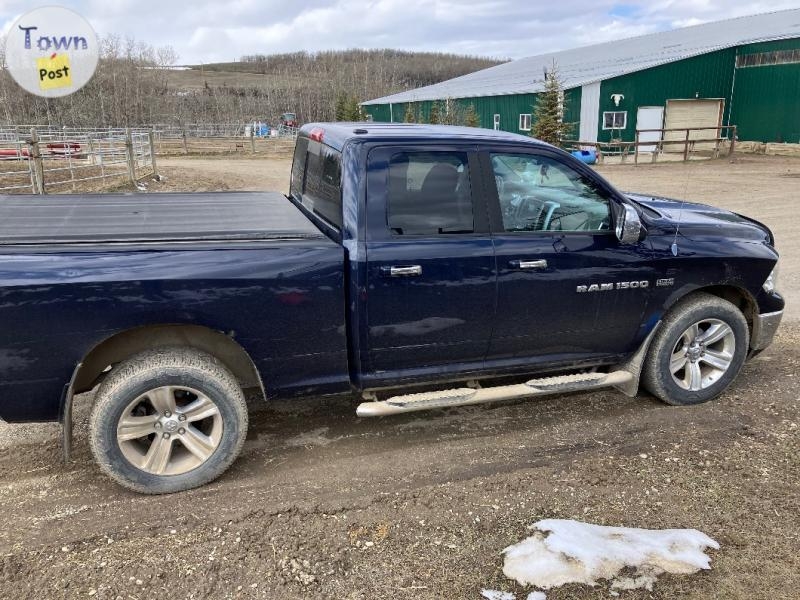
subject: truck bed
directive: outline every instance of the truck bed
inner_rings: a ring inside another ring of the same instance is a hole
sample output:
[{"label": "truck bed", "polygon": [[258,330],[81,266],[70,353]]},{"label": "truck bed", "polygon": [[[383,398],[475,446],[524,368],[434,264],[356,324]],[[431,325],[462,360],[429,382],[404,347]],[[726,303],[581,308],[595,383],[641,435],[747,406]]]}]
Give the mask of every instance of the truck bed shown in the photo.
[{"label": "truck bed", "polygon": [[271,192],[209,192],[205,193],[105,194],[35,196],[0,196],[0,246],[42,244],[232,240],[252,240],[325,238],[324,234],[282,194]]}]

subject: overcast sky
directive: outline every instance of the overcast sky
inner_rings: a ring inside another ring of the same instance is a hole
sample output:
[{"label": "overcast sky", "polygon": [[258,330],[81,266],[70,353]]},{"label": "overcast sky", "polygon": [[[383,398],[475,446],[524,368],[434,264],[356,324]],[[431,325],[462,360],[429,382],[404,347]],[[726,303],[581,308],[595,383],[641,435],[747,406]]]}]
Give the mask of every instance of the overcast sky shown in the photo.
[{"label": "overcast sky", "polygon": [[157,46],[170,45],[179,53],[179,64],[236,60],[244,54],[355,48],[393,48],[417,51],[441,51],[506,58],[517,58],[726,18],[797,7],[798,0],[653,0],[641,3],[592,0],[309,0],[302,2],[287,0],[85,0],[0,0],[0,31],[6,32],[18,16],[37,6],[59,4],[79,12],[90,21],[100,35],[112,33],[130,36]]}]

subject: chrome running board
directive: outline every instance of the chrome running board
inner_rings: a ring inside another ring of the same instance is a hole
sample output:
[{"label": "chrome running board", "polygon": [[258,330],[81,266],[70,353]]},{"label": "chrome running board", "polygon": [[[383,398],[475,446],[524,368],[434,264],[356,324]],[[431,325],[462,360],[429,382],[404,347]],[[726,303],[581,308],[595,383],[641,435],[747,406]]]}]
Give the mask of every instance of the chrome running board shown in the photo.
[{"label": "chrome running board", "polygon": [[357,409],[357,415],[361,417],[382,416],[439,408],[468,405],[534,396],[539,396],[570,392],[591,390],[610,387],[623,387],[633,381],[635,376],[627,371],[620,370],[607,373],[583,373],[534,379],[525,383],[476,389],[470,388],[460,388],[395,396],[382,401],[362,402]]}]

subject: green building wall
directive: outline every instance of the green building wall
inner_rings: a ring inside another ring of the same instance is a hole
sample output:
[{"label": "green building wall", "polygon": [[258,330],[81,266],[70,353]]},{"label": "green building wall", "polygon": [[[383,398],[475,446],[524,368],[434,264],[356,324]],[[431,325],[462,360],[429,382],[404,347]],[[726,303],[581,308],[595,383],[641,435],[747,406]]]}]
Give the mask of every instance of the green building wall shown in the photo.
[{"label": "green building wall", "polygon": [[[479,117],[479,127],[493,129],[495,113],[500,115],[500,130],[527,135],[529,131],[520,131],[519,126],[520,114],[532,114],[538,94],[519,94],[517,95],[489,96],[470,98],[453,99],[458,111],[465,112],[471,104]],[[365,112],[377,122],[404,122],[407,103],[393,103],[391,107],[387,104],[363,106]],[[580,114],[581,88],[565,90],[565,122],[574,123],[574,135],[577,136],[577,125]],[[429,122],[433,100],[411,103],[417,122]],[[440,111],[444,101],[439,101]]]},{"label": "green building wall", "polygon": [[[738,126],[738,137],[743,140],[770,142],[800,143],[800,63],[738,68],[735,77],[733,99],[731,110],[731,122]],[[800,49],[800,38],[774,42],[754,44],[738,47],[738,55],[745,55],[778,50],[789,50]]]},{"label": "green building wall", "polygon": [[[731,48],[666,64],[641,71],[602,81],[600,91],[600,115],[598,129],[598,141],[609,141],[612,136],[628,141],[635,139],[637,109],[641,106],[666,106],[667,99],[720,98],[725,99],[723,118],[723,124],[728,124],[727,120],[735,65],[735,49]],[[623,111],[627,111],[627,127],[623,130],[603,130],[603,111]],[[624,94],[624,98],[617,108],[610,96],[618,93]]]},{"label": "green building wall", "polygon": [[[800,143],[800,64],[789,64],[736,68],[736,56],[740,55],[800,48],[800,38],[752,44],[709,53],[601,81],[597,141],[608,141],[614,136],[631,142],[635,137],[637,109],[641,106],[666,106],[666,101],[672,99],[719,98],[724,100],[723,125],[737,125],[739,140]],[[519,130],[519,115],[533,112],[537,94],[511,95],[478,97],[454,100],[463,111],[472,103],[479,117],[481,127],[493,129],[493,115],[500,114],[500,130],[528,134]],[[404,122],[406,104],[389,105],[368,105],[363,108],[377,122]],[[574,123],[572,138],[577,140],[581,107],[581,87],[565,90],[566,104],[565,121]],[[624,130],[603,130],[603,111],[627,111],[627,122]],[[428,122],[432,101],[413,103],[413,108],[420,122]],[[618,108],[614,103],[612,94],[625,95]]]}]

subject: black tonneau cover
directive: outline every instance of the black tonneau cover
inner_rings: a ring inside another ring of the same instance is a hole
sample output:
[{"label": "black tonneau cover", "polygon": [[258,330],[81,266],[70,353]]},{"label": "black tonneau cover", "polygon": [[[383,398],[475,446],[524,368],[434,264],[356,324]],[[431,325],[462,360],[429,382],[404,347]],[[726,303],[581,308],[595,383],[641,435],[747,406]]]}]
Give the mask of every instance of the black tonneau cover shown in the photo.
[{"label": "black tonneau cover", "polygon": [[302,239],[325,237],[315,225],[282,194],[269,192],[209,192],[202,193],[104,194],[35,196],[0,196],[0,245],[170,241]]}]

